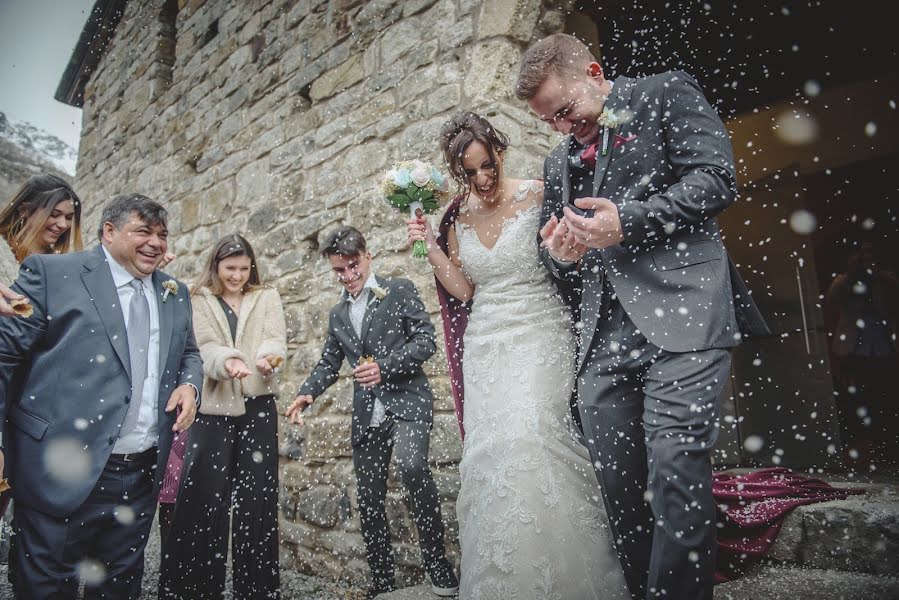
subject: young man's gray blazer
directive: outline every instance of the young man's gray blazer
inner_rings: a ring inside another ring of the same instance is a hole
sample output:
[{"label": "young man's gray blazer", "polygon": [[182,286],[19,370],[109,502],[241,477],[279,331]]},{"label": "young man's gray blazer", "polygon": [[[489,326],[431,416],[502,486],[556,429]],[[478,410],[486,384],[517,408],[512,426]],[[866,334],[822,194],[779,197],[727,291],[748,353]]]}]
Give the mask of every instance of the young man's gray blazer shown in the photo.
[{"label": "young man's gray blazer", "polygon": [[361,329],[361,339],[356,334],[350,321],[348,304],[343,297],[330,312],[328,332],[321,358],[309,377],[297,392],[317,397],[336,381],[344,358],[354,367],[362,356],[374,356],[381,370],[382,383],[368,390],[354,382],[352,433],[352,444],[357,445],[361,442],[371,419],[374,398],[378,398],[389,412],[404,420],[432,423],[433,394],[421,365],[436,352],[435,330],[416,289],[410,280],[399,278],[386,279],[376,276],[377,284],[387,292],[382,300],[371,294]]}]

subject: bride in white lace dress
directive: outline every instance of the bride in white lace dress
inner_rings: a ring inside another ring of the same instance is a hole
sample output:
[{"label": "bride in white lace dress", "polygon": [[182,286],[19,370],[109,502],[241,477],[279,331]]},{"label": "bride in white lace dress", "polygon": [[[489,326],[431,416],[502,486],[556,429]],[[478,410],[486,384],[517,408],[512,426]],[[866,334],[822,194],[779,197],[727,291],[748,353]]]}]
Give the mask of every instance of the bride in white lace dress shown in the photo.
[{"label": "bride in white lace dress", "polygon": [[588,454],[572,434],[568,402],[574,385],[574,345],[570,317],[537,255],[537,237],[542,189],[540,181],[521,181],[502,178],[502,156],[508,142],[483,117],[461,112],[443,128],[443,150],[453,175],[468,191],[466,202],[457,200],[444,220],[450,224],[441,245],[426,220],[409,221],[409,240],[423,239],[430,245],[428,258],[439,282],[451,362],[457,353],[451,343],[459,319],[452,316],[447,295],[472,304],[464,337],[462,376],[464,387],[464,445],[460,466],[461,488],[457,501],[461,554],[460,596],[461,600],[526,599],[575,600],[629,598]]}]

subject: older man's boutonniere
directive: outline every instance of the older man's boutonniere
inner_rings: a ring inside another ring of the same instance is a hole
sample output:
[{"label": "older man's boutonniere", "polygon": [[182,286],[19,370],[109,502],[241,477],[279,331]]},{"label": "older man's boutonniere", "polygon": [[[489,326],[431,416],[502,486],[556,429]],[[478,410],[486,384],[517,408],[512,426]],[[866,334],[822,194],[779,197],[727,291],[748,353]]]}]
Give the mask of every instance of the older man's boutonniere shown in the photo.
[{"label": "older man's boutonniere", "polygon": [[610,135],[610,131],[620,125],[620,117],[610,108],[604,108],[598,120],[598,124],[603,128],[602,135],[602,154],[603,156],[607,155]]},{"label": "older man's boutonniere", "polygon": [[168,279],[162,283],[164,290],[162,298],[162,302],[165,303],[167,299],[170,294],[177,294],[178,290],[178,286],[176,281],[172,279]]},{"label": "older man's boutonniere", "polygon": [[375,298],[380,301],[385,298],[387,294],[387,290],[378,286],[371,288]]}]

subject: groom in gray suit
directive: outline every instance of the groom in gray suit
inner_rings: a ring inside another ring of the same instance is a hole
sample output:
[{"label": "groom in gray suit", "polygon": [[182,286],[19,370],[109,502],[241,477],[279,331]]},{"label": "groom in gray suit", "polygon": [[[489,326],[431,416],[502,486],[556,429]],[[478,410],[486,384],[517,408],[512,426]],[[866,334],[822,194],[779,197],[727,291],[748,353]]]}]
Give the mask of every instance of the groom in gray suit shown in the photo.
[{"label": "groom in gray suit", "polygon": [[734,202],[736,191],[734,161],[727,131],[693,79],[682,71],[634,79],[622,77],[609,81],[587,47],[573,36],[557,34],[536,42],[523,57],[516,92],[544,122],[567,136],[544,162],[545,195],[540,243],[542,260],[561,285],[579,290],[578,408],[628,584],[634,598],[712,599],[715,545],[715,505],[712,493],[711,453],[718,431],[718,399],[729,375],[730,351],[745,334],[767,334],[767,328],[724,248],[715,216]]},{"label": "groom in gray suit", "polygon": [[458,582],[445,556],[443,523],[438,492],[428,464],[429,441],[432,424],[432,392],[421,365],[436,352],[435,330],[413,283],[401,278],[384,279],[370,272],[372,259],[361,232],[345,225],[330,234],[322,251],[344,290],[338,303],[330,312],[328,334],[320,360],[286,412],[291,421],[302,424],[301,411],[336,381],[344,358],[353,366],[354,388],[351,435],[361,525],[373,581],[369,598],[393,590],[395,568],[385,504],[389,462],[393,454],[399,475],[409,494],[412,514],[418,529],[423,565],[431,580],[433,593],[442,596],[453,596],[458,589]]},{"label": "groom in gray suit", "polygon": [[189,429],[196,412],[202,365],[192,330],[191,306],[185,285],[156,270],[167,249],[166,211],[150,198],[134,194],[116,197],[103,208],[99,233],[101,244],[92,250],[62,255],[32,255],[25,260],[13,289],[29,299],[34,313],[27,317],[0,319],[0,422],[5,423],[4,439],[7,469],[14,496],[14,589],[17,598],[75,598],[80,578],[86,585],[84,598],[135,599],[140,595],[144,549],[154,516],[158,494],[174,432]]}]

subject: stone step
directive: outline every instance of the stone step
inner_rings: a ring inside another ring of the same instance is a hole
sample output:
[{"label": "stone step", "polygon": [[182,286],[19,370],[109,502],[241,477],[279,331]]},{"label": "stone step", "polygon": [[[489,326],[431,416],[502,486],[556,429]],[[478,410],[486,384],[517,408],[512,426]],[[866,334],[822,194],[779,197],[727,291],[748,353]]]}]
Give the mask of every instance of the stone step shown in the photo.
[{"label": "stone step", "polygon": [[865,487],[866,494],[839,500],[798,507],[787,516],[780,534],[768,556],[773,560],[814,569],[849,571],[888,576],[899,573],[899,488],[891,483],[854,484],[834,483],[835,486]]},{"label": "stone step", "polygon": [[[836,487],[864,487],[867,493],[846,499],[797,507],[786,518],[781,533],[768,555],[773,566],[760,566],[741,579],[716,586],[714,600],[899,600],[899,580],[895,577],[899,570],[899,485],[889,479],[886,483],[830,482]],[[424,583],[381,596],[386,600],[434,600],[438,597],[431,592],[429,584]]]},{"label": "stone step", "polygon": [[[860,573],[852,573],[829,570],[778,567],[767,567],[758,569],[741,579],[716,586],[713,600],[899,600],[899,579]],[[427,583],[404,588],[377,598],[387,600],[438,600],[431,591]]]},{"label": "stone step", "polygon": [[[716,586],[713,600],[899,600],[899,580],[895,577],[885,577],[861,573],[852,573],[830,570],[777,567],[759,568],[741,579]],[[430,585],[426,583],[401,589],[378,597],[387,600],[437,600],[438,596],[431,592]]]},{"label": "stone step", "polygon": [[713,600],[899,600],[899,578],[832,570],[777,567],[767,567],[758,569],[738,580],[716,585]]}]

